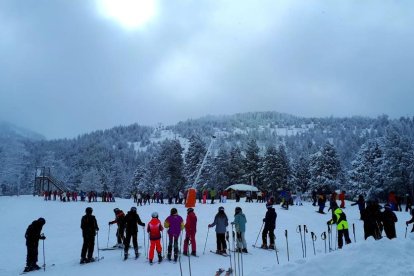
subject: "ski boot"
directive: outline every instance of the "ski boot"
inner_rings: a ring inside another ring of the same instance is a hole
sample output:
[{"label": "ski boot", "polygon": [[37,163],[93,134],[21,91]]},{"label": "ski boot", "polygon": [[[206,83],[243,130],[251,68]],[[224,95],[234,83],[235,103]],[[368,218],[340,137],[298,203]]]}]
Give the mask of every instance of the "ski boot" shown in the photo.
[{"label": "ski boot", "polygon": [[32,270],[39,270],[42,268],[36,264],[34,264],[32,268]]},{"label": "ski boot", "polygon": [[197,256],[195,251],[194,250],[191,254],[192,256],[197,257]]},{"label": "ski boot", "polygon": [[269,249],[270,249],[274,250],[275,248],[274,244],[270,244],[268,248]]},{"label": "ski boot", "polygon": [[167,257],[168,261],[171,261],[171,252],[169,252],[168,254],[167,252]]},{"label": "ski boot", "polygon": [[128,253],[125,253],[124,256],[124,260],[127,260],[128,258]]},{"label": "ski boot", "polygon": [[87,261],[87,259],[83,257],[82,257],[80,261],[80,264],[85,264]]},{"label": "ski boot", "polygon": [[87,263],[95,262],[95,259],[92,257],[91,257],[87,259]]},{"label": "ski boot", "polygon": [[135,251],[135,259],[138,259],[139,257],[139,252],[137,251]]},{"label": "ski boot", "polygon": [[158,253],[158,262],[161,263],[163,259],[163,258],[161,254],[162,253]]},{"label": "ski boot", "polygon": [[[188,252],[183,252],[182,255],[187,256],[188,256]],[[217,251],[218,251],[218,250],[217,249]],[[218,254],[219,254],[219,253],[218,252]]]},{"label": "ski boot", "polygon": [[177,262],[178,258],[178,254],[174,254],[174,262]]},{"label": "ski boot", "polygon": [[243,248],[241,251],[241,252],[246,253],[248,253],[247,248]]},{"label": "ski boot", "polygon": [[23,272],[28,272],[32,271],[32,268],[30,266],[26,266]]},{"label": "ski boot", "polygon": [[263,249],[268,249],[268,248],[267,244],[262,244],[261,247]]}]

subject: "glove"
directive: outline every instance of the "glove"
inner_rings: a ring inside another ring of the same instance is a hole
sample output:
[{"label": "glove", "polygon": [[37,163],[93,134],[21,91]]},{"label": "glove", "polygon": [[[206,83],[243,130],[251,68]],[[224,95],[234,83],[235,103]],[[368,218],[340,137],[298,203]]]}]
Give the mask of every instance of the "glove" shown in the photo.
[{"label": "glove", "polygon": [[264,217],[263,222],[265,222],[265,218]]},{"label": "glove", "polygon": [[327,221],[327,225],[330,225],[330,221]]},{"label": "glove", "polygon": [[109,222],[108,225],[111,225],[113,223]]},{"label": "glove", "polygon": [[208,224],[208,228],[211,228],[212,227],[211,224]]},{"label": "glove", "polygon": [[47,238],[42,234],[39,239],[44,240]]},{"label": "glove", "polygon": [[99,227],[98,228],[97,226],[96,231],[99,231]]},{"label": "glove", "polygon": [[410,225],[409,224],[407,220],[406,222],[406,226]]}]

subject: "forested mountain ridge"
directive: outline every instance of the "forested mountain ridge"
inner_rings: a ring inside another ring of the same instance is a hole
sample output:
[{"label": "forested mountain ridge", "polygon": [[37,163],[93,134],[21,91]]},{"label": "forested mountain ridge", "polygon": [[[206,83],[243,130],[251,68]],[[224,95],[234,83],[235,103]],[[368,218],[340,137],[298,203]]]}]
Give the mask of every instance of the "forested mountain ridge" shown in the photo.
[{"label": "forested mountain ridge", "polygon": [[[212,149],[197,185],[220,188],[236,183],[252,181],[261,188],[271,190],[286,188],[307,190],[320,187],[345,189],[351,192],[380,195],[391,188],[401,193],[409,192],[414,182],[413,165],[414,118],[390,119],[384,115],[377,118],[358,117],[342,118],[305,118],[274,112],[254,112],[222,116],[209,116],[185,121],[169,126],[148,127],[135,124],[81,135],[74,139],[42,140],[24,139],[24,154],[17,154],[25,166],[16,166],[7,161],[0,150],[1,174],[0,181],[4,193],[15,193],[18,180],[21,191],[30,194],[34,168],[38,166],[52,167],[52,172],[72,189],[83,190],[112,190],[118,195],[126,195],[136,188],[149,192],[157,190],[170,194],[193,183],[197,172],[211,141]],[[5,169],[13,170],[14,174],[4,174]],[[0,149],[6,146],[2,143]]]}]

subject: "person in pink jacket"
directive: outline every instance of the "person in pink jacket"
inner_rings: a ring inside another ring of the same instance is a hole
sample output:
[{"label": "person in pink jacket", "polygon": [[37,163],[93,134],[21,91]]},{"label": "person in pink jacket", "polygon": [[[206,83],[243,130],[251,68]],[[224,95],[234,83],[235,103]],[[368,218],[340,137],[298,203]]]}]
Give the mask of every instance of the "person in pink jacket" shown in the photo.
[{"label": "person in pink jacket", "polygon": [[191,243],[191,248],[192,250],[191,255],[196,256],[196,238],[195,240],[197,221],[197,217],[194,212],[194,208],[188,208],[187,211],[187,215],[186,222],[185,226],[186,234],[184,242],[183,254],[188,256],[188,244]]}]

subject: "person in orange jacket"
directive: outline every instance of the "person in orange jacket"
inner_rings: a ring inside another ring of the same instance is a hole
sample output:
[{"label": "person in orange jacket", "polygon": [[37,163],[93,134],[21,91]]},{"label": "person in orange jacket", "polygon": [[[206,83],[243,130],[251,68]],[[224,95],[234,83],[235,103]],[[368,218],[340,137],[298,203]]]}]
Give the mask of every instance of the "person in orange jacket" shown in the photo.
[{"label": "person in orange jacket", "polygon": [[344,202],[345,198],[345,191],[341,191],[341,192],[338,197],[341,202],[340,204],[340,208],[345,208],[345,200]]},{"label": "person in orange jacket", "polygon": [[152,214],[152,218],[147,227],[147,231],[149,234],[150,243],[149,256],[149,261],[151,265],[153,262],[154,255],[154,251],[156,248],[158,255],[158,262],[161,263],[162,261],[162,254],[161,237],[163,229],[164,229],[161,222],[158,218],[158,214],[157,212],[153,212]]}]

